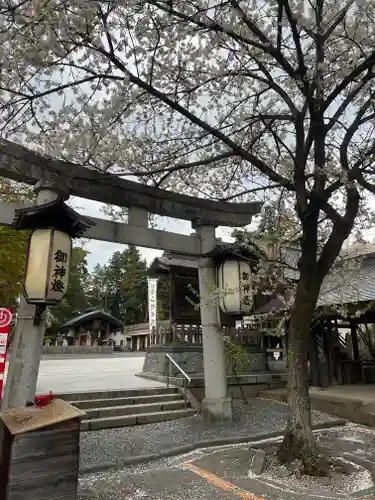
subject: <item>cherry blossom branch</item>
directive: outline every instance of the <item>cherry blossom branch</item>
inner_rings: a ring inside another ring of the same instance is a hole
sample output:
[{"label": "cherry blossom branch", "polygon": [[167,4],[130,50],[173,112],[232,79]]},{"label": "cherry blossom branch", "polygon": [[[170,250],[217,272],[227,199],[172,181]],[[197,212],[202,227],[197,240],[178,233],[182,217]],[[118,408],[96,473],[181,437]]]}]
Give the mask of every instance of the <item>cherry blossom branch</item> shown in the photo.
[{"label": "cherry blossom branch", "polygon": [[[188,16],[166,5],[161,4],[158,0],[147,0],[147,3],[153,5],[158,8],[171,15],[175,16],[188,23],[193,24],[201,28],[211,30],[228,35],[234,40],[242,44],[251,46],[257,48],[270,55],[277,61],[290,77],[298,81],[295,70],[276,47],[272,43],[261,29],[260,29],[245,15],[244,21],[252,32],[260,41],[260,42],[250,39],[239,34],[234,31],[227,28],[208,18],[206,23],[195,16]],[[241,12],[238,2],[234,0],[230,0],[233,5],[238,5]]]},{"label": "cherry blossom branch", "polygon": [[349,236],[358,212],[360,197],[358,191],[354,185],[346,186],[347,198],[344,218],[342,217],[341,221],[335,221],[329,237],[323,248],[317,264],[317,271],[320,278],[323,279],[328,272],[341,249],[343,241]]},{"label": "cherry blossom branch", "polygon": [[328,108],[348,85],[355,81],[358,76],[362,73],[367,70],[371,71],[375,65],[375,51],[372,51],[370,55],[359,65],[351,71],[349,75],[344,78],[341,82],[329,95],[325,100],[323,111],[327,110]]},{"label": "cherry blossom branch", "polygon": [[271,180],[284,186],[289,190],[293,190],[293,186],[290,181],[270,168],[263,160],[241,147],[227,136],[200,118],[190,111],[174,101],[165,93],[157,89],[131,72],[124,64],[103,48],[96,48],[96,50],[112,60],[113,63],[127,75],[129,81],[146,91],[151,95],[157,98],[186,118],[192,123],[219,139],[235,153],[251,163],[262,172],[268,176]]},{"label": "cherry blossom branch", "polygon": [[336,18],[331,24],[332,25],[328,26],[323,36],[324,41],[327,41],[328,39],[335,30],[341,23],[345,18],[351,7],[355,2],[355,0],[349,0],[346,5],[339,13]]}]

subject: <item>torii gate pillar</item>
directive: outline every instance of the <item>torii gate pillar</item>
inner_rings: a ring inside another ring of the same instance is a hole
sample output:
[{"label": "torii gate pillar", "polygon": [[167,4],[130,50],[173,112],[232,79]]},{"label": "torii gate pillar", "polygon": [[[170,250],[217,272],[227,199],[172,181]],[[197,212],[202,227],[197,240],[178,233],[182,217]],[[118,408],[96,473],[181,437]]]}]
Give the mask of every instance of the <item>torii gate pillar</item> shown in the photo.
[{"label": "torii gate pillar", "polygon": [[[43,341],[46,325],[46,312],[42,314],[38,325],[35,325],[34,321],[36,309],[35,305],[28,304],[23,296],[21,296],[19,305],[18,318],[15,329],[12,352],[9,363],[8,372],[3,398],[1,402],[1,407],[2,411],[12,408],[24,407],[29,402],[33,402],[36,392],[40,361],[42,352]],[[59,191],[50,186],[41,183],[34,188],[37,193],[37,204],[42,204],[53,201],[59,196]]]},{"label": "torii gate pillar", "polygon": [[[203,418],[208,421],[232,421],[232,401],[227,392],[227,374],[224,347],[224,339],[218,324],[218,307],[214,299],[214,293],[216,289],[216,269],[214,259],[210,257],[199,257],[198,262],[198,267],[200,298],[200,306],[203,346],[203,355],[205,396],[202,402],[201,410]],[[215,232],[215,227],[194,224],[201,243],[201,250],[203,255],[214,249],[216,245]]]}]

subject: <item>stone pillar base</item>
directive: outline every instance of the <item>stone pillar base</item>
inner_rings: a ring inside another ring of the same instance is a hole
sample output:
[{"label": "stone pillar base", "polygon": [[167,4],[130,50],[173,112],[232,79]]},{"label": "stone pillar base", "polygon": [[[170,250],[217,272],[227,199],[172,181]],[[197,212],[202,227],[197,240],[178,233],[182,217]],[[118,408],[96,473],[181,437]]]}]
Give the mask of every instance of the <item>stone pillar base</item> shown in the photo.
[{"label": "stone pillar base", "polygon": [[232,421],[232,399],[228,397],[224,398],[212,399],[203,398],[201,405],[201,413],[203,420],[210,423],[219,422],[228,422]]}]

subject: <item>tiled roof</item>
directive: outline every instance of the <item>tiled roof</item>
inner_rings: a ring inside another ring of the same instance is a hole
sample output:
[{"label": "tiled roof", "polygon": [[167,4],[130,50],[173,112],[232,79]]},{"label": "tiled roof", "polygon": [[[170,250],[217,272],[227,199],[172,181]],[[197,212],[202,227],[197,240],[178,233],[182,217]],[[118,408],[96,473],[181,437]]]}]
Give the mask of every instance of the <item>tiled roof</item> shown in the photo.
[{"label": "tiled roof", "polygon": [[[362,258],[353,257],[354,253],[350,253],[350,257],[344,257],[326,277],[323,282],[318,300],[317,307],[333,305],[350,304],[355,304],[359,302],[364,302],[375,301],[375,255],[369,247],[367,252],[362,252]],[[270,302],[266,304],[253,314],[265,314],[285,310],[286,306],[278,298],[273,298]]]},{"label": "tiled roof", "polygon": [[352,266],[347,265],[339,266],[330,273],[325,279],[322,285],[321,292],[318,301],[318,306],[338,304],[344,304],[370,301],[375,300],[375,257],[363,258],[361,262],[357,263],[354,260]]},{"label": "tiled roof", "polygon": [[[324,280],[321,289],[318,301],[318,306],[364,302],[375,300],[375,244],[368,244],[357,243],[343,250],[335,266]],[[296,268],[299,252],[287,249],[284,256],[284,261]],[[285,273],[287,277],[298,280],[298,272],[292,270],[287,267]]]}]

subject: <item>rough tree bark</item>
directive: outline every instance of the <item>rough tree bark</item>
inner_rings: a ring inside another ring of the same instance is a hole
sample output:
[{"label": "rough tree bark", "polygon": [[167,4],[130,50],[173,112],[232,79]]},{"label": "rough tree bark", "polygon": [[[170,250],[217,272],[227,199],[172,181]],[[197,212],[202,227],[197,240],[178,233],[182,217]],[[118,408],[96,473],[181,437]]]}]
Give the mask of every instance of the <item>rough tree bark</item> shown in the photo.
[{"label": "rough tree bark", "polygon": [[297,459],[302,462],[302,472],[312,475],[325,476],[328,471],[328,461],[320,454],[312,431],[307,364],[310,331],[320,289],[322,283],[339,253],[345,240],[349,234],[358,210],[359,195],[357,189],[349,189],[348,194],[347,210],[344,218],[335,225],[319,256],[317,250],[317,225],[318,210],[314,210],[311,205],[305,213],[300,213],[303,228],[301,242],[301,256],[298,264],[299,272],[299,280],[296,292],[294,305],[291,315],[288,333],[288,404],[290,413],[283,441],[278,452],[278,457],[283,464]]},{"label": "rough tree bark", "polygon": [[[288,336],[288,380],[287,393],[289,412],[289,416],[283,441],[278,452],[279,460],[283,463],[289,463],[296,459],[302,462],[302,472],[312,475],[325,476],[328,471],[328,462],[319,455],[312,428],[309,393],[308,372],[308,349],[313,318],[322,281],[325,274],[318,272],[319,268],[317,256],[318,239],[317,230],[318,212],[310,205],[308,210],[300,213],[303,230],[301,241],[301,256],[298,263],[299,273],[299,279],[289,325]],[[333,252],[330,256],[333,263],[336,256]]]},{"label": "rough tree bark", "polygon": [[282,463],[289,463],[296,459],[301,460],[304,472],[313,475],[325,475],[327,471],[327,462],[319,455],[312,429],[310,402],[308,390],[308,368],[307,364],[310,330],[319,290],[319,284],[301,277],[296,295],[294,308],[292,312],[288,333],[288,403],[290,414],[283,440],[278,452],[278,457]]}]

